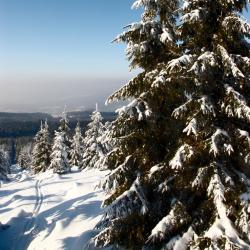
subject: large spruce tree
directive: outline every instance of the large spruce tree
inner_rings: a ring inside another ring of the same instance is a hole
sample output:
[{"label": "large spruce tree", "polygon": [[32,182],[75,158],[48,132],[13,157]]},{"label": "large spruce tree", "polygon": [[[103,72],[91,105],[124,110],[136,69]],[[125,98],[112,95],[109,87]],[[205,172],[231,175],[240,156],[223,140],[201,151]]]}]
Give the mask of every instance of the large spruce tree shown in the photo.
[{"label": "large spruce tree", "polygon": [[169,155],[171,149],[177,144],[176,137],[181,134],[178,129],[182,122],[176,123],[171,116],[173,108],[177,107],[181,101],[178,82],[174,85],[171,79],[165,79],[162,75],[169,61],[179,56],[179,49],[177,45],[176,28],[176,11],[178,7],[178,1],[141,1],[136,1],[134,7],[145,6],[141,22],[130,24],[124,33],[117,37],[116,41],[123,41],[128,44],[126,52],[131,64],[131,68],[140,67],[143,71],[110,97],[108,102],[124,99],[133,99],[128,105],[118,110],[118,119],[111,124],[110,135],[116,143],[114,149],[109,153],[105,162],[113,172],[103,181],[103,186],[109,195],[103,204],[107,207],[106,217],[100,225],[100,228],[104,227],[100,234],[96,237],[96,245],[101,246],[112,244],[117,244],[133,249],[139,249],[145,244],[152,229],[162,217],[166,215],[168,211],[169,201],[163,185],[161,190],[158,186],[166,180],[161,174],[157,180],[149,179],[150,169],[164,161]]},{"label": "large spruce tree", "polygon": [[[107,207],[105,216],[99,227],[101,231],[95,238],[95,244],[102,247],[110,245],[132,249],[250,249],[250,181],[248,177],[250,173],[250,112],[249,103],[250,99],[249,84],[250,65],[248,40],[250,27],[240,16],[246,5],[246,0],[190,0],[182,1],[166,0],[136,0],[133,7],[145,7],[141,22],[132,24],[117,40],[128,43],[127,54],[132,67],[142,67],[142,72],[110,97],[109,101],[132,98],[132,102],[119,111],[119,116],[112,126],[112,136],[116,138],[116,146],[108,156],[106,161],[112,171],[102,184],[109,195],[103,204]],[[180,17],[176,25],[175,14]]]}]

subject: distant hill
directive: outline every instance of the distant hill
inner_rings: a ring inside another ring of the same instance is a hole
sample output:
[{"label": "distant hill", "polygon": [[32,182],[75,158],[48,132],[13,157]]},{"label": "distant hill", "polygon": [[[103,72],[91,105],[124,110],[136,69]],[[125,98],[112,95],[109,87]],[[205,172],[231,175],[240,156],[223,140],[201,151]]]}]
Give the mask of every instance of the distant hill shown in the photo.
[{"label": "distant hill", "polygon": [[[85,121],[89,121],[90,119],[90,117],[93,111],[77,111],[73,112],[68,112],[68,115],[69,119],[76,120]],[[104,120],[114,120],[116,116],[116,113],[114,112],[101,112],[102,116],[103,116]]]},{"label": "distant hill", "polygon": [[[51,131],[57,129],[59,123],[60,117],[53,117],[52,115],[45,113],[12,113],[0,112],[0,138],[14,137],[14,138],[26,136],[34,136],[38,130],[40,126],[41,121],[47,119],[50,127]],[[74,128],[78,120],[80,122],[83,129],[85,129],[86,125],[90,120],[90,116],[93,111],[81,111],[77,112],[69,112],[68,115],[70,124],[69,124],[71,128]],[[111,112],[102,112],[105,121],[110,121],[115,119],[115,113]]]},{"label": "distant hill", "polygon": [[0,124],[1,122],[10,121],[31,121],[44,120],[46,119],[51,120],[55,119],[49,114],[45,113],[14,113],[0,112]]}]

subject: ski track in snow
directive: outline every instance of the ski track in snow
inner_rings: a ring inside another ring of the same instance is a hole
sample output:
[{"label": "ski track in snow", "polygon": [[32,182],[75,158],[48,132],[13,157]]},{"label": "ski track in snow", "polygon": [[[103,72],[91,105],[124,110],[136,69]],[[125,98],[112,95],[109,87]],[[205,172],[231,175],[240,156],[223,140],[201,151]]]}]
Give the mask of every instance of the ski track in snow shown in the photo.
[{"label": "ski track in snow", "polygon": [[0,188],[0,250],[57,250],[61,249],[70,250],[77,250],[84,249],[90,239],[98,232],[93,229],[100,219],[102,215],[102,211],[100,207],[103,197],[103,193],[99,190],[94,190],[94,187],[107,172],[101,172],[97,170],[91,170],[80,172],[76,170],[69,174],[61,176],[50,172],[41,174],[36,176],[32,176],[26,171],[21,172],[15,169],[10,177],[11,181],[3,184]]},{"label": "ski track in snow", "polygon": [[[35,228],[36,217],[37,215],[38,214],[43,202],[43,195],[42,191],[41,186],[43,180],[37,180],[35,184],[36,200],[33,211],[32,210],[31,219],[25,223],[23,230],[23,233],[26,233],[30,228],[34,228],[30,231],[29,235],[32,237],[34,237],[36,233]],[[25,250],[26,249],[28,248],[29,241],[20,235],[18,242],[21,242],[20,246],[21,244]],[[14,249],[19,250],[19,245],[15,245],[16,248]]]},{"label": "ski track in snow", "polygon": [[37,197],[35,206],[33,211],[33,215],[37,215],[37,214],[39,211],[41,207],[43,200],[43,194],[41,188],[41,186],[42,180],[38,180],[36,183],[35,187],[36,189],[36,193]]}]

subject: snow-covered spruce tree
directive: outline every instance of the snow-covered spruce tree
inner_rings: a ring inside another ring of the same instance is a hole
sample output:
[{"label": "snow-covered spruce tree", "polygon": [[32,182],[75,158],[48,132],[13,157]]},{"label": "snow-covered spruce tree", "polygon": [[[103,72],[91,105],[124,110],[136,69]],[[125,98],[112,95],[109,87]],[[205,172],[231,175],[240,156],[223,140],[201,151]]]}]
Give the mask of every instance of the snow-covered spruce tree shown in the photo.
[{"label": "snow-covered spruce tree", "polygon": [[7,175],[10,171],[9,172],[10,165],[10,161],[8,152],[3,149],[0,149],[0,180],[5,180],[7,179]]},{"label": "snow-covered spruce tree", "polygon": [[[185,0],[181,10],[180,38],[182,42],[182,56],[171,61],[168,66],[166,76],[182,80],[183,98],[187,97],[182,105],[172,111],[174,117],[185,122],[182,137],[178,138],[178,148],[173,151],[172,158],[169,162],[169,172],[175,172],[172,190],[175,194],[175,198],[183,203],[190,218],[185,227],[193,232],[189,237],[189,245],[194,249],[250,249],[250,197],[243,193],[249,192],[249,182],[246,175],[250,173],[250,146],[249,142],[250,122],[250,84],[249,77],[250,73],[249,44],[245,37],[250,37],[250,25],[240,18],[240,14],[247,3],[245,0],[217,0],[209,1],[199,0],[195,1]],[[159,229],[165,222],[164,218],[158,225],[158,231],[152,231],[149,241],[154,241],[160,238],[161,234],[168,235],[168,230]],[[181,192],[176,191],[181,187]],[[178,229],[178,233],[184,232]]]},{"label": "snow-covered spruce tree", "polygon": [[62,117],[61,117],[59,126],[58,131],[63,133],[64,135],[65,144],[68,148],[69,150],[70,146],[70,139],[69,134],[70,130],[69,126],[69,122],[67,114],[66,106],[65,105],[64,111],[62,113]]},{"label": "snow-covered spruce tree", "polygon": [[78,122],[76,127],[75,130],[75,135],[74,135],[72,140],[71,141],[70,157],[70,161],[69,162],[71,166],[76,166],[80,167],[82,164],[83,146],[83,136],[82,138],[80,123]]},{"label": "snow-covered spruce tree", "polygon": [[37,134],[36,133],[34,145],[32,153],[32,168],[35,173],[44,172],[47,170],[50,164],[51,145],[50,142],[49,128],[46,120],[45,123],[40,125],[42,126],[41,127]]},{"label": "snow-covered spruce tree", "polygon": [[98,137],[98,140],[101,144],[102,152],[99,156],[99,158],[97,162],[95,164],[96,167],[102,170],[106,169],[108,168],[106,162],[106,161],[108,158],[109,153],[112,153],[112,151],[115,146],[115,142],[116,142],[115,138],[112,137],[112,130],[111,132],[112,127],[112,123],[108,121],[104,124],[103,134]]},{"label": "snow-covered spruce tree", "polygon": [[20,167],[24,169],[31,167],[32,158],[31,155],[29,148],[26,148],[25,146],[23,147],[22,147],[18,155],[17,162],[19,166]]},{"label": "snow-covered spruce tree", "polygon": [[[103,204],[106,208],[106,213],[104,219],[98,226],[101,231],[95,238],[95,244],[100,247],[111,245],[116,245],[130,249],[140,249],[149,243],[148,239],[152,230],[162,218],[171,213],[179,213],[179,218],[183,215],[182,224],[190,219],[183,210],[184,204],[170,196],[168,186],[171,181],[167,168],[172,149],[176,147],[179,140],[175,140],[181,135],[180,127],[182,126],[182,121],[177,121],[171,116],[173,111],[182,101],[182,93],[181,84],[173,78],[165,78],[168,63],[180,55],[176,34],[176,11],[179,7],[176,0],[160,1],[135,1],[133,7],[145,7],[141,22],[130,24],[124,33],[115,40],[127,43],[127,55],[131,63],[132,68],[140,67],[143,71],[109,98],[108,102],[119,100],[132,100],[129,104],[118,110],[118,118],[111,124],[110,135],[115,142],[115,146],[106,158],[105,163],[111,171],[108,177],[103,180],[103,187],[107,193],[107,197]],[[158,248],[168,240],[159,241],[152,242],[151,246]],[[165,171],[157,176],[153,175],[154,171],[165,168]],[[176,229],[173,224],[172,231]]]},{"label": "snow-covered spruce tree", "polygon": [[103,148],[102,144],[100,140],[100,136],[103,135],[104,131],[104,127],[102,121],[103,119],[100,112],[99,113],[98,108],[96,108],[96,110],[92,113],[91,117],[91,121],[88,125],[88,129],[85,133],[84,144],[84,151],[82,163],[82,168],[90,168],[97,167],[98,161],[103,154]]},{"label": "snow-covered spruce tree", "polygon": [[51,162],[49,167],[51,170],[52,168],[55,173],[62,174],[70,172],[70,166],[68,160],[68,156],[67,147],[65,144],[65,136],[63,132],[61,132],[55,131],[55,135],[52,148],[51,158]]},{"label": "snow-covered spruce tree", "polygon": [[[146,6],[142,22],[130,26],[128,30],[117,39],[128,42],[127,52],[133,66],[140,66],[145,70],[109,98],[110,101],[130,97],[134,98],[133,102],[120,111],[119,117],[113,124],[113,133],[120,141],[110,155],[108,161],[112,171],[103,182],[103,186],[110,195],[103,204],[107,206],[106,218],[98,225],[101,231],[95,238],[95,245],[100,246],[113,245],[124,246],[130,249],[190,249],[250,249],[250,206],[249,202],[250,182],[248,178],[250,171],[250,139],[249,76],[250,70],[249,45],[245,37],[249,37],[250,25],[240,18],[240,13],[246,5],[246,0],[195,0],[185,1],[179,10],[175,1],[137,0],[133,6]],[[178,30],[175,29],[171,13],[176,13],[177,8],[181,18]],[[176,50],[172,42],[176,42],[180,50]],[[178,34],[178,43],[174,39]],[[172,118],[176,119],[174,126]],[[165,45],[162,49],[161,42]]]}]

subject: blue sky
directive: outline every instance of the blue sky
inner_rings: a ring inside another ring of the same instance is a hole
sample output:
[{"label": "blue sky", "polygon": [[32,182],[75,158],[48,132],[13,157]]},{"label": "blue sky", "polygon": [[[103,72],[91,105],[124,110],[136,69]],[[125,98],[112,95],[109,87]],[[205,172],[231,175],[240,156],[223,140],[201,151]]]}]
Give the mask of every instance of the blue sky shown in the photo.
[{"label": "blue sky", "polygon": [[66,104],[72,109],[94,107],[95,102],[99,100],[101,108],[106,97],[128,80],[132,73],[128,73],[128,63],[124,54],[124,45],[110,44],[111,40],[122,31],[123,26],[139,19],[141,11],[131,11],[132,0],[11,0],[0,0],[0,83],[1,87],[0,98],[0,111],[52,111],[59,110]]},{"label": "blue sky", "polygon": [[13,72],[22,73],[26,72],[33,73],[41,72],[50,73],[66,73],[89,74],[96,73],[97,69],[99,74],[125,74],[124,69],[126,69],[127,65],[123,52],[123,47],[111,44],[110,41],[121,31],[122,26],[138,19],[138,12],[130,11],[131,0],[38,0],[0,0],[0,42],[1,58],[5,59],[1,64],[1,68],[8,72]]}]

